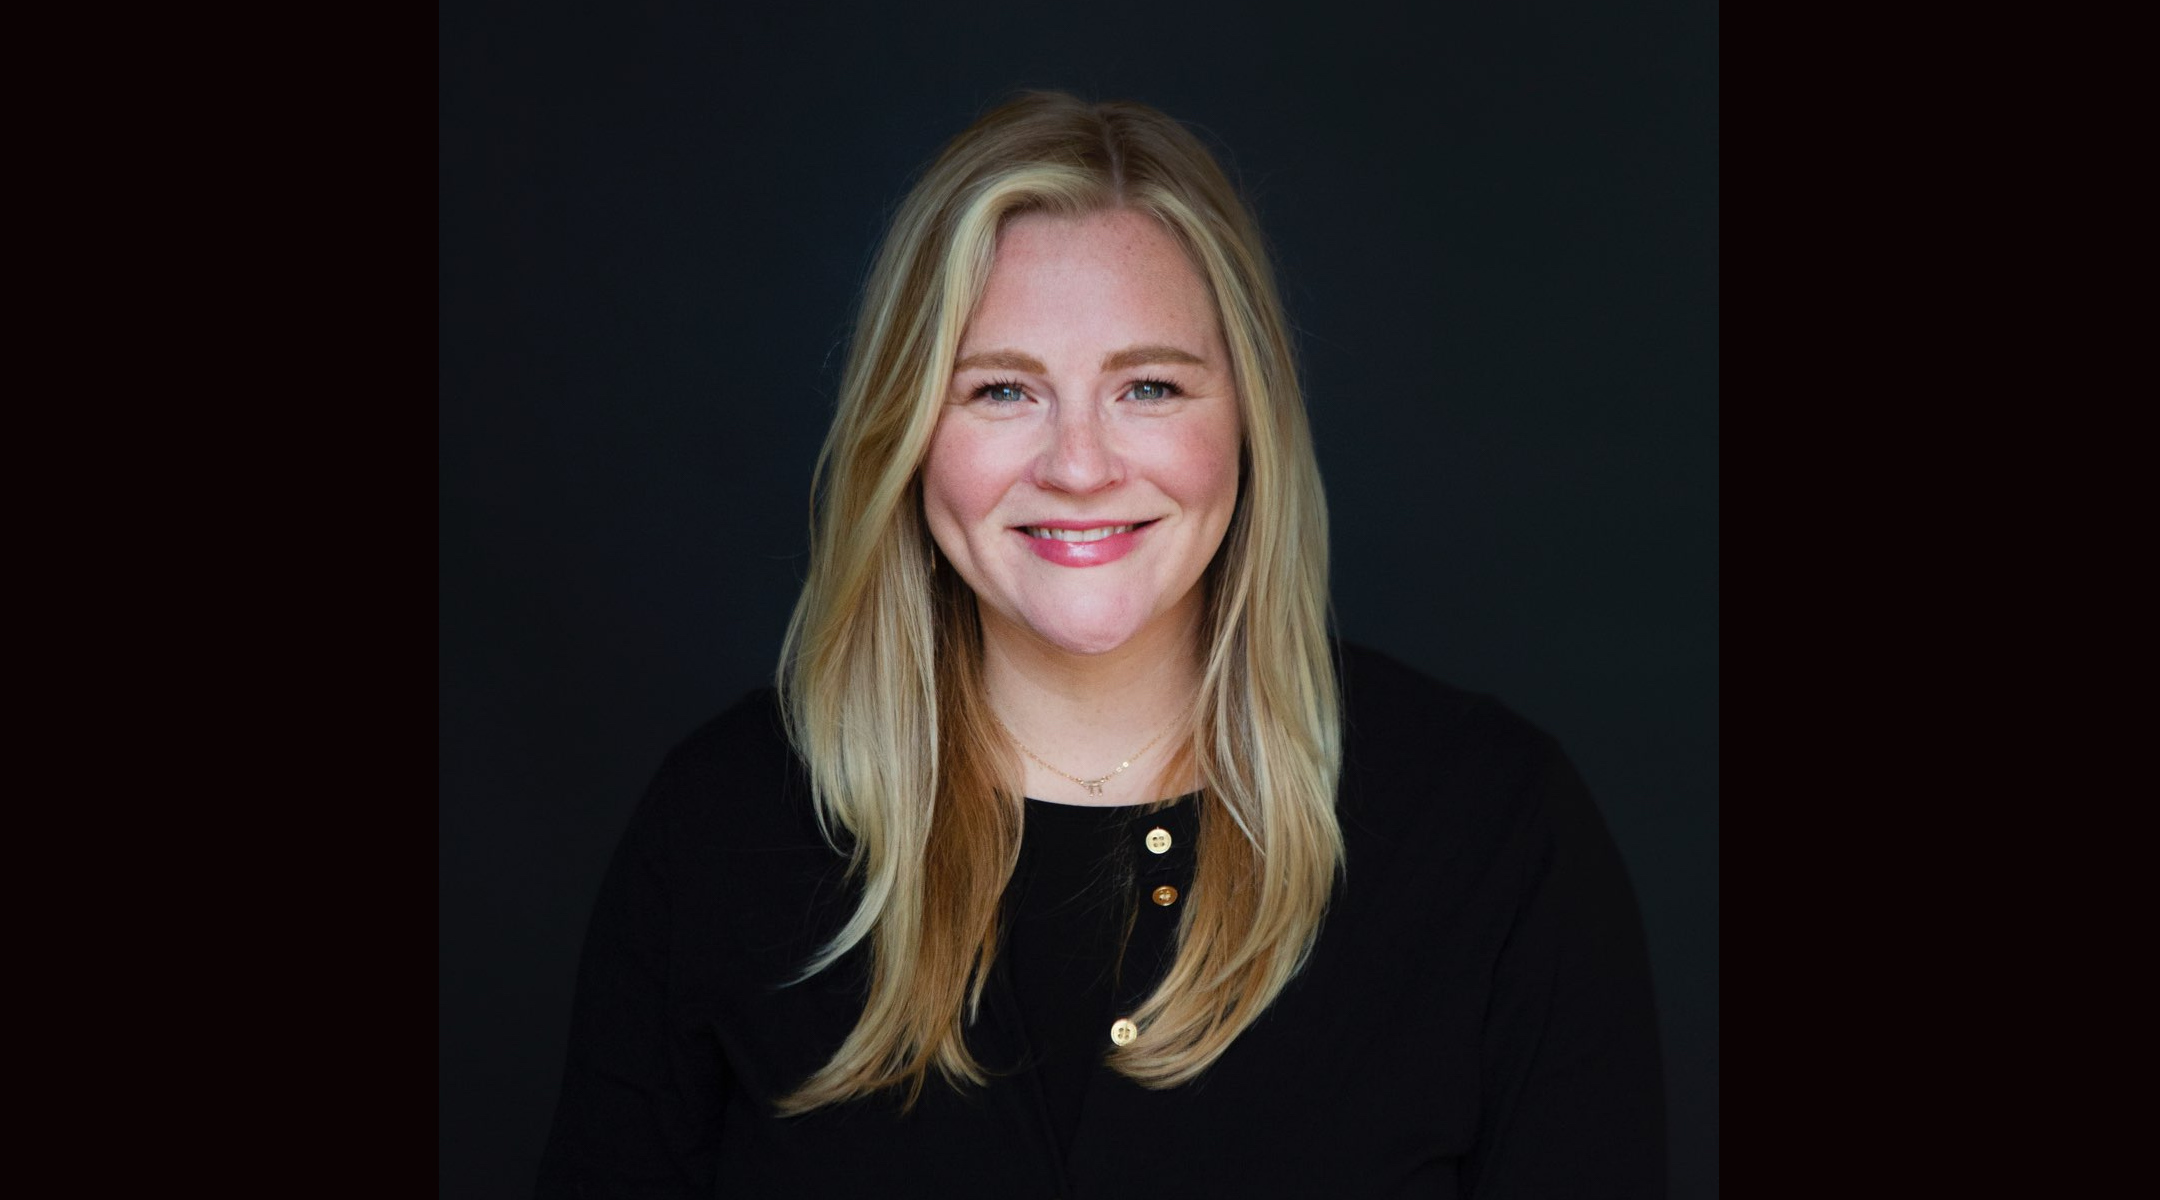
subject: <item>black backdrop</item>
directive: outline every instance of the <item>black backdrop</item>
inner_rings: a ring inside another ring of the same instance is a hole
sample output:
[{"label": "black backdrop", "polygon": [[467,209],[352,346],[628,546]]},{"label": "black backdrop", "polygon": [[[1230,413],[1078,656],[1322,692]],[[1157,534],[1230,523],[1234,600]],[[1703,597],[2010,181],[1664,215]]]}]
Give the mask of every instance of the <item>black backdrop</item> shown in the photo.
[{"label": "black backdrop", "polygon": [[439,1151],[443,1197],[527,1195],[557,1086],[579,938],[606,860],[644,781],[671,743],[768,674],[803,565],[808,474],[831,406],[850,311],[882,221],[916,167],[990,102],[1023,85],[1146,101],[1200,127],[1245,189],[1277,251],[1331,501],[1339,631],[1459,685],[1495,693],[1563,740],[1597,794],[1637,883],[1654,958],[1667,1062],[1674,1198],[1713,1197],[1717,1170],[1717,11],[1711,3],[1442,3],[1434,13],[1328,4],[1322,16],[1256,16],[1251,7],[1109,2],[1049,12],[983,5],[494,5],[448,0],[440,7],[440,456]]}]

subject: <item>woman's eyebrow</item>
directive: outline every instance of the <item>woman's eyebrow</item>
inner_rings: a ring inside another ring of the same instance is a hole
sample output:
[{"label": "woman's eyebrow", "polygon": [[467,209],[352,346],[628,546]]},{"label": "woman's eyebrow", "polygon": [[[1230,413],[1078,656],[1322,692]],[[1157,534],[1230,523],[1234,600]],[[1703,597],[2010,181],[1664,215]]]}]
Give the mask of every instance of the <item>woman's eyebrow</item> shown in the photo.
[{"label": "woman's eyebrow", "polygon": [[1101,370],[1107,372],[1148,364],[1172,364],[1206,366],[1205,360],[1185,350],[1170,345],[1141,345],[1114,352],[1103,359]]},{"label": "woman's eyebrow", "polygon": [[[1113,352],[1102,361],[1100,371],[1109,372],[1146,364],[1173,364],[1206,366],[1205,360],[1185,350],[1169,345],[1153,344],[1135,346]],[[986,368],[1021,371],[1045,375],[1047,371],[1042,362],[1018,350],[1001,349],[975,353],[959,359],[953,367],[955,373],[971,369]]]},{"label": "woman's eyebrow", "polygon": [[1039,375],[1046,374],[1047,370],[1040,361],[1024,353],[1014,350],[1004,349],[977,353],[962,358],[956,362],[953,369],[955,373],[976,368],[990,368],[1028,372]]}]

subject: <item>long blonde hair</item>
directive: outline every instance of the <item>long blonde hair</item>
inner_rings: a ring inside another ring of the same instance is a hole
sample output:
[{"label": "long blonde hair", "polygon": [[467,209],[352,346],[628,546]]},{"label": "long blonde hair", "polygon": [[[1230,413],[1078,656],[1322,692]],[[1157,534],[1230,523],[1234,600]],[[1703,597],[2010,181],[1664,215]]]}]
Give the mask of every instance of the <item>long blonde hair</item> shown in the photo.
[{"label": "long blonde hair", "polygon": [[1172,775],[1190,771],[1202,784],[1195,876],[1179,921],[1177,954],[1158,988],[1133,1013],[1140,1037],[1108,1053],[1109,1066],[1145,1087],[1171,1087],[1197,1078],[1277,996],[1311,951],[1343,853],[1334,805],[1340,762],[1340,718],[1327,629],[1327,517],[1287,326],[1258,229],[1228,180],[1193,133],[1139,103],[1088,104],[1061,93],[1027,93],[989,112],[942,150],[899,207],[867,281],[832,425],[815,471],[809,574],[786,636],[778,677],[790,738],[808,767],[820,826],[837,847],[843,829],[862,896],[850,920],[802,969],[806,979],[868,941],[870,986],[859,1022],[826,1064],[781,1103],[792,1114],[901,1086],[912,1105],[933,1065],[950,1082],[985,1080],[964,1039],[1000,944],[1000,903],[1017,861],[1023,818],[1022,774],[986,703],[977,601],[953,569],[936,570],[918,482],[963,330],[983,289],[1002,222],[1025,211],[1074,216],[1116,207],[1152,214],[1181,243],[1214,296],[1240,402],[1243,440],[1239,505],[1208,575],[1200,695],[1189,736],[1174,740]]}]

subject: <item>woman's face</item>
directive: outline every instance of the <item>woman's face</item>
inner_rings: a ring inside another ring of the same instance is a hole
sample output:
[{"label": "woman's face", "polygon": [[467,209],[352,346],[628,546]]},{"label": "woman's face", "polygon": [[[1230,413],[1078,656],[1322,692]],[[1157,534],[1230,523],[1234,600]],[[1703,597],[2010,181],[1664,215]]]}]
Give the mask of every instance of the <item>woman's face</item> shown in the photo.
[{"label": "woman's face", "polygon": [[1116,650],[1150,628],[1174,628],[1199,612],[1201,576],[1225,535],[1237,498],[1241,422],[1229,362],[1207,286],[1167,230],[1145,214],[1115,209],[1077,219],[1030,213],[1006,223],[982,298],[966,328],[923,474],[925,516],[940,549],[979,598],[986,627],[999,634],[1022,631],[1064,652],[1086,655]]}]

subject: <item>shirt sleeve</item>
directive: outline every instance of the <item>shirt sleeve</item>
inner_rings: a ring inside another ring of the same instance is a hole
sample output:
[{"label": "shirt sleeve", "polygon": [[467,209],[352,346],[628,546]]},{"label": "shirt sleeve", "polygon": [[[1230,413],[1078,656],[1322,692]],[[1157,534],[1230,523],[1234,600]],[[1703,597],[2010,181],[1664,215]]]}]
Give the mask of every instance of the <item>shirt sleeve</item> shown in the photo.
[{"label": "shirt sleeve", "polygon": [[1530,759],[1518,845],[1522,848],[1521,899],[1499,958],[1482,1040],[1483,1101],[1477,1139],[1460,1175],[1463,1194],[1484,1200],[1664,1197],[1666,1173],[1662,1070],[1648,958],[1639,912],[1623,863],[1577,772],[1552,740],[1540,734]]},{"label": "shirt sleeve", "polygon": [[714,1195],[715,1155],[729,1086],[727,1063],[711,1033],[677,1018],[664,798],[674,773],[664,766],[633,818],[605,876],[586,935],[576,988],[568,1056],[556,1114],[542,1161],[536,1195],[542,1200],[601,1197],[667,1198]]}]

